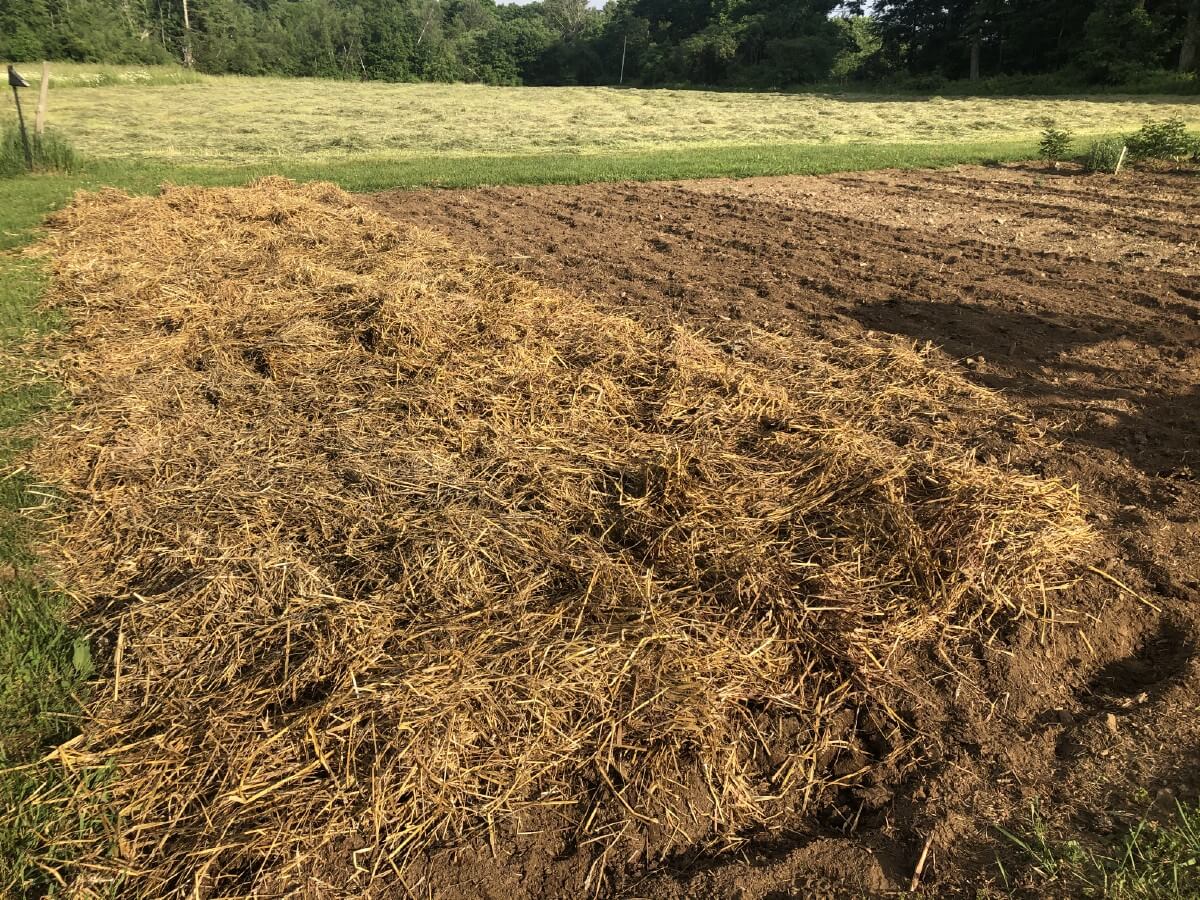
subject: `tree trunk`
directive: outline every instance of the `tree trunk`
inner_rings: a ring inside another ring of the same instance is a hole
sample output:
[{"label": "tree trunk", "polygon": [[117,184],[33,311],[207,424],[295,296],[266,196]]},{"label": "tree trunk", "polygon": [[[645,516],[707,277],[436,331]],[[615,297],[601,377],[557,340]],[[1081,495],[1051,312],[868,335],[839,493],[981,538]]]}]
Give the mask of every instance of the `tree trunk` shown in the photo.
[{"label": "tree trunk", "polygon": [[184,66],[189,69],[193,68],[193,62],[190,23],[188,0],[182,0],[182,9],[184,25],[184,36],[183,59]]},{"label": "tree trunk", "polygon": [[984,0],[976,0],[970,9],[968,20],[968,26],[970,45],[970,60],[969,77],[972,82],[978,81],[980,76],[983,35],[983,31],[987,18],[988,3]]},{"label": "tree trunk", "polygon": [[1179,63],[1179,71],[1186,74],[1197,68],[1197,56],[1200,49],[1200,0],[1191,0]]}]

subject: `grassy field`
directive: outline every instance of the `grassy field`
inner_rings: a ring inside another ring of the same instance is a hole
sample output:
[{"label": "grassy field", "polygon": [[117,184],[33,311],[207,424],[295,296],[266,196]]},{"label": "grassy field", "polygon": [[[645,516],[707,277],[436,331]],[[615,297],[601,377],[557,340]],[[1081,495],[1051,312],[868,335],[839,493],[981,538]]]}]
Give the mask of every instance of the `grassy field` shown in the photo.
[{"label": "grassy field", "polygon": [[[105,86],[131,86],[198,84],[207,77],[200,73],[177,66],[125,66],[64,62],[54,62],[51,66],[51,85],[54,90],[69,88],[93,88]],[[42,62],[16,63],[16,67],[34,89],[40,85],[42,70]]]},{"label": "grassy field", "polygon": [[827,145],[784,144],[710,148],[672,148],[612,155],[590,154],[499,155],[463,157],[358,155],[335,160],[275,158],[240,164],[173,163],[157,160],[87,160],[76,173],[42,174],[0,181],[0,250],[27,242],[31,230],[46,214],[66,202],[75,190],[113,186],[136,192],[152,192],[164,181],[205,185],[237,185],[267,174],[281,174],[301,181],[330,180],[351,191],[434,186],[452,188],[505,184],[535,184],[793,174],[822,174],[839,171],[921,167],[1027,159],[1037,151],[1033,140],[988,143]]},{"label": "grassy field", "polygon": [[732,93],[691,90],[648,90],[601,88],[506,88],[459,84],[396,84],[201,76],[168,69],[122,70],[55,64],[51,84],[82,88],[51,91],[50,122],[70,137],[80,152],[98,157],[190,162],[244,163],[265,160],[325,160],[357,155],[405,157],[429,155],[599,154],[783,144],[990,143],[1032,140],[1048,118],[1081,135],[1131,130],[1146,120],[1177,116],[1200,126],[1200,97],[957,98],[831,94]]}]

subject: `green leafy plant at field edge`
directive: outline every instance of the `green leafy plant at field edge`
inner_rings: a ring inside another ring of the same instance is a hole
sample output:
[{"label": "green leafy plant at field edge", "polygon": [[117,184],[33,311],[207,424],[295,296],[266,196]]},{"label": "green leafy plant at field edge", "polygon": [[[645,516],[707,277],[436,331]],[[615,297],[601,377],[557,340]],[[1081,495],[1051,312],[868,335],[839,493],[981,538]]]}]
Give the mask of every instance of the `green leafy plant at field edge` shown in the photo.
[{"label": "green leafy plant at field edge", "polygon": [[1102,172],[1113,173],[1121,160],[1122,154],[1126,152],[1126,143],[1119,139],[1109,138],[1094,141],[1090,144],[1083,160],[1086,171],[1091,172]]},{"label": "green leafy plant at field edge", "polygon": [[[1107,898],[1115,900],[1193,900],[1200,896],[1200,806],[1176,802],[1173,815],[1164,822],[1143,818],[1106,851],[1087,850],[1076,840],[1055,841],[1036,801],[1030,804],[1029,821],[1016,832],[997,826],[1001,835],[1019,850],[1027,866],[1023,887],[1030,887],[1036,892],[1043,892],[1053,885],[1072,896]],[[1002,881],[1009,890],[1015,889],[1014,876],[998,861]]]},{"label": "green leafy plant at field edge", "polygon": [[[28,138],[34,170],[42,172],[72,172],[78,167],[78,157],[70,143],[51,129],[40,135],[30,132]],[[28,167],[24,145],[19,128],[15,126],[7,126],[0,137],[0,177],[10,177],[27,173]]]},{"label": "green leafy plant at field edge", "polygon": [[1069,131],[1058,128],[1054,122],[1047,121],[1041,135],[1039,146],[1039,157],[1055,166],[1069,157],[1072,137]]},{"label": "green leafy plant at field edge", "polygon": [[1127,139],[1131,155],[1139,159],[1178,161],[1200,155],[1200,139],[1189,132],[1185,123],[1180,117],[1174,117],[1162,122],[1144,124],[1138,132]]}]

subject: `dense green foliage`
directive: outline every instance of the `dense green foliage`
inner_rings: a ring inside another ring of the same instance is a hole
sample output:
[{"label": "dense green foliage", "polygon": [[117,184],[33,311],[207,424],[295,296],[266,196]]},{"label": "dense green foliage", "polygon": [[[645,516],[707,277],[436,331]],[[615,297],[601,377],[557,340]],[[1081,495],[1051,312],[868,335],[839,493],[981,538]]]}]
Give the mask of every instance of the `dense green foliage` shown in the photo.
[{"label": "dense green foliage", "polygon": [[1127,142],[1130,152],[1136,159],[1180,160],[1200,153],[1200,139],[1189,133],[1185,124],[1180,118],[1173,118],[1164,122],[1147,123],[1135,134],[1130,137]]},{"label": "dense green foliage", "polygon": [[778,88],[824,81],[883,83],[920,90],[940,90],[948,80],[971,78],[978,83],[999,78],[1019,89],[1019,79],[1057,73],[1054,84],[1065,88],[1136,83],[1155,71],[1195,71],[1200,30],[1200,0],[887,0],[841,3],[836,0],[612,0],[600,11],[583,0],[539,0],[520,7],[487,0],[0,0],[0,59],[31,61],[44,58],[113,63],[181,62],[209,73],[271,74],[387,80],[476,81],[497,84],[696,84]]},{"label": "dense green foliage", "polygon": [[1189,38],[1194,42],[1200,23],[1200,4],[1193,0],[950,0],[884,0],[878,13],[884,50],[879,59],[882,75],[889,72],[920,73],[935,79],[971,77],[973,66],[977,75],[1025,75],[1065,70],[1082,84],[1125,83],[1148,71],[1166,69],[1194,70],[1195,58],[1184,52]]},{"label": "dense green foliage", "polygon": [[1072,136],[1068,131],[1056,127],[1054,123],[1050,121],[1043,132],[1039,145],[1039,157],[1047,162],[1056,163],[1063,161],[1069,156],[1070,152]]}]

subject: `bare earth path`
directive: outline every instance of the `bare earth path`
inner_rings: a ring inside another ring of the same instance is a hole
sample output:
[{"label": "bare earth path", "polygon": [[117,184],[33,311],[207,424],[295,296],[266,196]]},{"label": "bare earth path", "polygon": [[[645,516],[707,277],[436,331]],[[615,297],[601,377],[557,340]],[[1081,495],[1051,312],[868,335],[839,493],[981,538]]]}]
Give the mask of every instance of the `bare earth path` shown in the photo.
[{"label": "bare earth path", "polygon": [[[732,353],[746,324],[795,335],[818,334],[853,340],[868,331],[893,333],[940,346],[977,380],[1023,403],[1060,448],[1030,465],[1078,484],[1111,551],[1105,570],[1141,597],[1096,576],[1075,590],[1082,625],[1017,634],[1005,650],[980,660],[978,696],[964,699],[943,726],[942,764],[881,780],[809,821],[786,823],[778,835],[738,858],[672,860],[665,869],[625,877],[628,894],[655,897],[859,895],[905,888],[926,837],[933,836],[925,883],[937,892],[969,894],[996,873],[997,821],[1019,828],[1034,797],[1054,827],[1096,841],[1146,814],[1169,814],[1173,797],[1194,802],[1200,792],[1200,332],[1200,178],[1195,173],[1134,175],[1118,179],[1008,167],[926,172],[382,194],[365,200],[376,209],[444,232],[503,265],[642,317],[682,321],[729,342]],[[463,896],[537,897],[570,883],[571,860],[561,861],[562,877],[523,878],[535,861],[517,856],[494,864],[482,858],[457,870]]]}]

